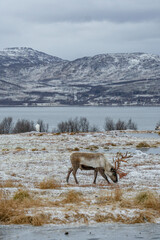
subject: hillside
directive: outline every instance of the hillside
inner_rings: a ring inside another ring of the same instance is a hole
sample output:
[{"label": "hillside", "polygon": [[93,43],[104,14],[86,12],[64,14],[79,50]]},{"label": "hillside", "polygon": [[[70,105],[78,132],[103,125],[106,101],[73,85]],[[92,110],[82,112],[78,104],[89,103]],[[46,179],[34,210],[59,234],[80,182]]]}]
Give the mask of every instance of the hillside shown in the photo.
[{"label": "hillside", "polygon": [[71,61],[65,60],[28,48],[8,48],[0,52],[0,105],[29,105],[33,106],[42,105],[52,106],[57,105],[152,105],[160,105],[160,56],[156,55],[142,53],[118,54],[102,54],[91,57],[85,57]]}]

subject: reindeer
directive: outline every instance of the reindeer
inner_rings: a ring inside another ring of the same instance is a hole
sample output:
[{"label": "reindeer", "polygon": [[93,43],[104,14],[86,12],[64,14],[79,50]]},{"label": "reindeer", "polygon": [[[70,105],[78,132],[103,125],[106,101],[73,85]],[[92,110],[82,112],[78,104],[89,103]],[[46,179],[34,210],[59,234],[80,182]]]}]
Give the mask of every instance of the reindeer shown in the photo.
[{"label": "reindeer", "polygon": [[78,181],[76,177],[76,173],[79,168],[82,170],[94,170],[94,179],[93,183],[96,184],[96,180],[98,172],[99,172],[104,179],[110,184],[109,180],[108,179],[107,177],[108,175],[115,184],[118,181],[117,172],[116,170],[111,164],[105,157],[104,154],[100,153],[85,153],[79,152],[81,153],[72,153],[70,157],[70,159],[72,166],[73,167],[69,168],[67,177],[66,179],[67,183],[68,183],[71,172],[73,172],[73,174],[76,184],[78,184]]}]

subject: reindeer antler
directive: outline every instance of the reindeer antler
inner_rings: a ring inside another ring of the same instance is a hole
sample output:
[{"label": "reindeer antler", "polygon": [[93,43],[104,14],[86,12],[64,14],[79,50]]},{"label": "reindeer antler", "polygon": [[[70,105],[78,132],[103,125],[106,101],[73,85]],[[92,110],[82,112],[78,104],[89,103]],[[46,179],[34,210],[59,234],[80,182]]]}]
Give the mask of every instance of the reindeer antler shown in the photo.
[{"label": "reindeer antler", "polygon": [[120,165],[120,163],[123,162],[128,163],[128,161],[124,159],[127,159],[133,156],[130,154],[129,156],[127,151],[125,154],[124,154],[120,152],[117,152],[115,159],[113,159],[115,166],[115,168],[117,172],[120,176],[120,178],[125,175],[127,174],[123,173],[120,169],[119,171]]}]

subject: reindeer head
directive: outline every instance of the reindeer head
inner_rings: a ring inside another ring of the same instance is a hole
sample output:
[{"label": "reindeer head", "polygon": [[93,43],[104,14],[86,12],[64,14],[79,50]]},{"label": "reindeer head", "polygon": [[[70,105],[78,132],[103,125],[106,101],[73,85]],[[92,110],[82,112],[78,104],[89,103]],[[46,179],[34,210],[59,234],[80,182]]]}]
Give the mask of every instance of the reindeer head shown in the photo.
[{"label": "reindeer head", "polygon": [[114,183],[118,182],[118,179],[116,167],[115,169],[114,166],[109,163],[108,164],[108,165],[105,171],[105,174],[109,176]]},{"label": "reindeer head", "polygon": [[118,182],[117,170],[112,166],[111,165],[110,172],[109,176],[114,183]]}]

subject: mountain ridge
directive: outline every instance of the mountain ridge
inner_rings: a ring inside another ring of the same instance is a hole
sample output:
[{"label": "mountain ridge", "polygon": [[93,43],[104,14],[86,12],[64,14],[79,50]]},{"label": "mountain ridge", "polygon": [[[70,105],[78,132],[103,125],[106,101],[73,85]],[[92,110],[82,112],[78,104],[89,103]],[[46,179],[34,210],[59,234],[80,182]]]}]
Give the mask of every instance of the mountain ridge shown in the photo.
[{"label": "mountain ridge", "polygon": [[98,54],[92,57],[84,57],[73,60],[64,60],[58,57],[54,56],[35,50],[31,48],[22,47],[20,48],[8,48],[0,52],[0,105],[45,106],[70,105],[145,105],[160,105],[160,56],[158,55],[143,53],[116,53]]}]

